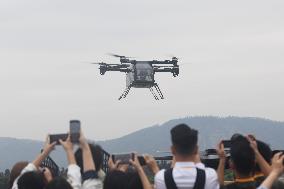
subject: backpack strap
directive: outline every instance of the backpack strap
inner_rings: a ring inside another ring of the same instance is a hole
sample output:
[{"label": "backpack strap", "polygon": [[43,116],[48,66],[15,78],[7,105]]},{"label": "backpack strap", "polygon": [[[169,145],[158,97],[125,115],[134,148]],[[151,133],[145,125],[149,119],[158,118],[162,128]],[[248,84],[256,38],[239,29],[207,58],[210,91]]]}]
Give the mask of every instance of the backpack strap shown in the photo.
[{"label": "backpack strap", "polygon": [[174,182],[172,171],[173,173],[173,168],[169,168],[171,169],[166,169],[164,173],[164,178],[165,184],[167,189],[177,189],[177,187],[175,181]]},{"label": "backpack strap", "polygon": [[[197,172],[196,179],[193,189],[204,189],[205,187],[205,178],[206,180],[205,170],[197,168],[196,169]],[[172,175],[173,169],[174,168],[170,168],[170,169],[165,170],[164,175],[165,184],[167,189],[178,189],[176,184],[173,178],[173,173]]]},{"label": "backpack strap", "polygon": [[194,189],[204,189],[205,187],[205,181],[206,177],[205,170],[197,168],[196,167],[197,173],[195,184],[193,188]]}]

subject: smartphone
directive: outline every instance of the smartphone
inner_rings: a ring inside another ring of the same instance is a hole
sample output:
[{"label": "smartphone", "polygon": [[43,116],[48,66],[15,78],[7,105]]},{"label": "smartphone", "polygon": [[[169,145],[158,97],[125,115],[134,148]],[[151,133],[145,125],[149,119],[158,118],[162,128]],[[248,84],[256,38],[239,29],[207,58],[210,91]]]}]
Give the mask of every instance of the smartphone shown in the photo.
[{"label": "smartphone", "polygon": [[146,162],[144,157],[142,156],[138,156],[138,160],[141,166],[147,165],[146,164]]},{"label": "smartphone", "polygon": [[49,134],[50,144],[54,142],[56,142],[56,145],[60,145],[59,139],[60,141],[60,139],[64,141],[68,138],[68,134],[51,134],[50,136]]},{"label": "smartphone", "polygon": [[217,150],[215,149],[206,149],[205,151],[207,155],[216,155],[217,154]]},{"label": "smartphone", "polygon": [[79,120],[70,120],[70,134],[71,142],[74,143],[79,143],[80,132],[81,128],[81,124]]},{"label": "smartphone", "polygon": [[134,153],[129,153],[125,154],[114,154],[112,155],[112,159],[114,163],[119,160],[120,160],[120,164],[127,164],[131,163],[129,161],[130,159],[134,160]]},{"label": "smartphone", "polygon": [[231,140],[223,140],[222,143],[223,141],[224,148],[231,148]]}]

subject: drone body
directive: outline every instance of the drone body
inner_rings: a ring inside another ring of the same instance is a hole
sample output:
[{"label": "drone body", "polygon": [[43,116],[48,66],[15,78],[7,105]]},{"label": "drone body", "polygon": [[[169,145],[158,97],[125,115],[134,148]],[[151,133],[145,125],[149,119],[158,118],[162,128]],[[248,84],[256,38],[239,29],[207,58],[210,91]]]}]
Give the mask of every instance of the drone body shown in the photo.
[{"label": "drone body", "polygon": [[152,94],[156,100],[165,99],[158,85],[155,81],[154,77],[156,72],[168,72],[172,73],[175,78],[179,73],[178,58],[174,57],[170,60],[159,61],[155,60],[149,61],[143,61],[131,60],[127,57],[112,54],[112,56],[119,57],[120,59],[120,64],[116,64],[98,63],[93,64],[99,64],[100,74],[104,75],[106,71],[117,71],[126,73],[126,88],[122,95],[119,98],[119,100],[126,97],[132,87],[135,88],[149,88]]}]

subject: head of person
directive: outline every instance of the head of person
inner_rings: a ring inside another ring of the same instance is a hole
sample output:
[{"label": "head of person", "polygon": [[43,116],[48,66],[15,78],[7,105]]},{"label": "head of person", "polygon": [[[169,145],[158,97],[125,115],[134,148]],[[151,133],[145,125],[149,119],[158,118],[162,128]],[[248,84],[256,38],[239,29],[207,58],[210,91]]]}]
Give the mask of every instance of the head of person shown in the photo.
[{"label": "head of person", "polygon": [[138,173],[136,171],[134,172],[128,172],[126,173],[128,178],[128,180],[127,189],[143,189],[143,185]]},{"label": "head of person", "polygon": [[21,162],[17,162],[12,168],[10,173],[9,182],[9,188],[12,188],[13,184],[15,180],[20,174],[23,169],[27,166],[29,162],[25,161],[19,161]]},{"label": "head of person", "polygon": [[62,177],[57,177],[55,178],[46,185],[45,189],[72,189],[72,187],[66,179]]},{"label": "head of person", "polygon": [[179,156],[186,157],[194,155],[198,152],[198,148],[197,144],[198,140],[198,131],[189,127],[188,125],[184,124],[179,124],[171,129],[171,136],[172,146],[171,148],[172,152],[175,156]]},{"label": "head of person", "polygon": [[142,181],[141,180],[138,173],[135,171],[130,171],[112,170],[114,171],[110,171],[106,176],[103,184],[103,188],[106,189],[114,189],[112,188],[119,189],[134,189],[132,188],[139,189],[143,189]]},{"label": "head of person", "polygon": [[238,136],[234,138],[232,136],[231,140],[232,142],[230,151],[231,159],[231,168],[235,171],[236,175],[243,177],[247,177],[251,176],[254,170],[255,164],[255,155],[253,150],[250,146],[250,144],[248,140],[243,136],[242,135],[238,135]]},{"label": "head of person", "polygon": [[[101,146],[89,143],[89,145],[92,155],[95,166],[97,171],[101,169],[102,168],[103,160],[103,152]],[[77,164],[81,169],[82,174],[84,172],[83,167],[83,163],[82,150],[79,148],[75,153],[75,157]]]},{"label": "head of person", "polygon": [[46,187],[46,182],[44,176],[42,172],[38,172],[32,171],[31,172],[27,172],[22,175],[18,180],[17,185],[18,183],[18,189],[44,189],[45,185]]},{"label": "head of person", "polygon": [[[257,139],[257,144],[258,150],[259,152],[269,165],[271,162],[271,161],[273,153],[269,145],[262,141],[258,140]],[[255,168],[255,172],[261,172],[261,170],[258,164],[256,164]]]},{"label": "head of person", "polygon": [[128,184],[128,177],[126,173],[122,171],[118,170],[114,170],[109,172],[108,173],[105,178],[103,184],[103,189],[114,189],[112,188],[121,189],[126,189],[126,188]]}]

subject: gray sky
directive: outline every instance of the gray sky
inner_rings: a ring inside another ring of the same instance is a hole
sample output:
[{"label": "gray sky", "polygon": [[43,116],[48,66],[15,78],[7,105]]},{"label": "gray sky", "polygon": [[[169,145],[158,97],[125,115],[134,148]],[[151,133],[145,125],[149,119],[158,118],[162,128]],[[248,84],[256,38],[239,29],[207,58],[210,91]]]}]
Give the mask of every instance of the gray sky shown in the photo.
[{"label": "gray sky", "polygon": [[[108,139],[118,137],[139,129],[172,119],[189,115],[254,116],[283,121],[284,103],[283,99],[284,93],[284,52],[284,0],[253,0],[223,1],[155,0],[107,0],[103,1],[93,0],[78,1],[72,0],[1,0],[0,5],[0,104],[1,136],[38,139],[43,139],[46,133],[55,133],[68,131],[69,120],[75,118],[80,119],[87,137],[95,139]],[[147,89],[133,89],[124,101],[117,101],[125,87],[125,74],[108,72],[103,76],[99,75],[99,71],[95,65],[90,65],[85,62],[104,61],[111,63],[118,63],[118,59],[106,56],[107,52],[137,57],[142,60],[154,58],[164,60],[170,53],[180,57],[181,68],[179,77],[175,78],[166,73],[156,74],[156,78],[166,98],[162,101],[155,101]]]}]

